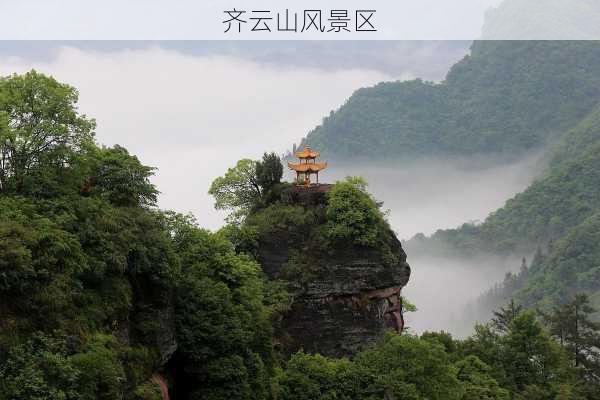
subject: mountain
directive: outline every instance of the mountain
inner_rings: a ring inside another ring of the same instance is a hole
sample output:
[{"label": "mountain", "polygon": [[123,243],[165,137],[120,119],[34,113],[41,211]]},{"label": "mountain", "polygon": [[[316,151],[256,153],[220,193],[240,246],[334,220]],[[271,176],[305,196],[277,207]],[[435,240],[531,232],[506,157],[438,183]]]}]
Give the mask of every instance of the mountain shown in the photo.
[{"label": "mountain", "polygon": [[498,154],[515,157],[540,148],[555,140],[586,116],[600,100],[600,43],[591,41],[571,42],[545,41],[482,41],[473,43],[470,54],[453,66],[442,83],[418,81],[388,82],[357,90],[337,111],[333,111],[301,141],[301,145],[307,144],[320,149],[328,158],[411,159],[426,156],[461,156],[477,154]]},{"label": "mountain", "polygon": [[526,273],[515,277],[519,284],[514,286],[512,278],[503,283],[500,296],[492,290],[492,301],[487,300],[485,313],[512,297],[529,306],[543,307],[567,301],[578,292],[588,292],[596,304],[600,304],[600,288],[598,270],[600,263],[600,243],[598,235],[600,224],[600,108],[596,108],[574,128],[566,133],[555,146],[547,169],[542,177],[533,183],[523,192],[508,200],[504,206],[493,213],[481,224],[467,224],[455,229],[440,230],[429,237],[418,235],[405,244],[411,253],[436,252],[456,256],[468,256],[476,254],[510,254],[524,256],[537,252]]},{"label": "mountain", "polygon": [[[406,261],[407,257],[399,241],[379,211],[375,202],[365,191],[345,181],[334,184],[312,187],[286,187],[268,206],[255,210],[245,221],[242,237],[252,237],[242,247],[254,255],[268,277],[273,280],[280,280],[288,286],[293,300],[283,317],[276,333],[285,353],[292,354],[299,350],[331,356],[347,356],[356,354],[360,349],[374,342],[388,329],[399,332],[404,329],[403,308],[401,293],[410,276],[410,268]],[[348,224],[349,218],[356,218],[360,223]]]},{"label": "mountain", "polygon": [[[561,237],[600,209],[600,130],[600,109],[596,109],[563,138],[557,146],[548,168],[542,176],[525,190],[506,202],[504,206],[488,216],[482,224],[465,224],[457,229],[439,230],[428,239],[436,244],[436,248],[454,249],[464,254],[487,252],[502,254],[518,252],[528,253],[535,249]],[[419,235],[410,242],[415,250],[424,246],[423,237]]]},{"label": "mountain", "polygon": [[[570,242],[558,248],[577,248],[576,243],[581,243],[582,258],[595,250],[591,243],[583,243],[584,236],[574,233],[589,231],[600,208],[600,62],[600,41],[478,41],[473,43],[470,54],[451,68],[444,81],[437,83],[420,81],[389,82],[358,90],[336,111],[330,113],[302,142],[319,149],[331,159],[397,160],[432,157],[470,157],[474,155],[499,156],[515,159],[543,149],[548,155],[546,168],[531,185],[487,217],[483,223],[468,223],[455,229],[440,230],[428,237],[419,234],[405,244],[411,255],[439,253],[459,257],[487,254],[528,257],[539,248],[546,254],[544,260],[563,259],[554,245]],[[566,298],[564,294],[584,289],[593,294],[594,262],[585,261],[579,266],[577,280],[567,280],[558,278],[568,269],[562,261],[544,261],[539,257],[532,271],[517,289],[509,291],[528,305],[548,304]],[[552,286],[546,279],[554,279]]]},{"label": "mountain", "polygon": [[556,303],[566,303],[577,293],[586,292],[591,294],[592,301],[596,304],[600,304],[600,212],[596,212],[574,228],[550,246],[548,253],[543,255],[533,262],[529,270],[524,286],[513,294],[522,304],[539,306],[547,308]]}]

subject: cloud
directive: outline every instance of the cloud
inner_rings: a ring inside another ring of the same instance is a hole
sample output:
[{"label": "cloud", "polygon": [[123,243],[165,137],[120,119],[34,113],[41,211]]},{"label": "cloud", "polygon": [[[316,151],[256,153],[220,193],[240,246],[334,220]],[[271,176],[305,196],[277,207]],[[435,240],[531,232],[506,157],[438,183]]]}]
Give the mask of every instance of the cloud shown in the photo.
[{"label": "cloud", "polygon": [[322,117],[341,105],[357,88],[393,78],[378,71],[360,69],[330,70],[284,67],[223,55],[192,56],[157,48],[96,52],[64,47],[49,61],[34,61],[8,56],[0,57],[0,74],[21,73],[33,68],[77,87],[80,92],[80,110],[98,121],[97,137],[99,142],[106,145],[121,144],[137,155],[146,164],[158,167],[154,182],[161,191],[160,206],[182,212],[193,212],[204,227],[217,228],[222,222],[223,215],[212,208],[213,201],[207,193],[210,182],[241,158],[258,158],[265,151],[283,152],[321,121]]},{"label": "cloud", "polygon": [[540,170],[542,153],[535,153],[523,159],[509,163],[502,159],[476,157],[459,159],[423,159],[411,162],[359,163],[346,164],[338,162],[330,164],[325,176],[329,180],[337,180],[349,175],[360,175],[369,182],[369,190],[376,198],[384,203],[384,208],[390,211],[389,220],[400,239],[408,239],[418,233],[431,234],[440,229],[453,228],[470,221],[482,221],[493,211],[502,206],[506,200],[525,189],[538,175]]}]

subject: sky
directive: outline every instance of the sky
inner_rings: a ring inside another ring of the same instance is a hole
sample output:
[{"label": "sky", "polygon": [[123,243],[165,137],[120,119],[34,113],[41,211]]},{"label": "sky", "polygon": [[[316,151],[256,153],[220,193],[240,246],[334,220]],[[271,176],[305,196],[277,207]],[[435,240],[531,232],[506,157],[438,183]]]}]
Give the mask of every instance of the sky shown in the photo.
[{"label": "sky", "polygon": [[207,193],[211,182],[242,158],[258,159],[265,151],[283,153],[315,126],[332,110],[337,109],[356,89],[386,80],[400,80],[423,76],[432,80],[441,80],[449,67],[468,52],[469,42],[389,42],[381,43],[347,42],[338,44],[323,42],[296,42],[291,48],[274,42],[255,42],[249,46],[228,42],[0,42],[0,75],[25,72],[33,68],[74,86],[80,91],[79,111],[97,120],[97,141],[105,145],[120,144],[139,157],[144,164],[158,167],[153,181],[161,192],[158,206],[185,213],[192,212],[204,227],[215,229],[222,225],[224,214],[213,209],[213,200]]},{"label": "sky", "polygon": [[232,33],[224,35],[224,11],[234,9],[246,11],[248,17],[252,10],[270,10],[275,18],[276,13],[287,9],[300,14],[301,19],[305,9],[319,9],[326,13],[332,9],[343,9],[352,13],[358,9],[373,9],[377,12],[373,21],[378,31],[365,34],[354,32],[340,35],[306,32],[301,35],[277,31],[256,33],[243,31],[234,38],[287,39],[352,39],[433,40],[476,39],[480,34],[486,10],[498,4],[500,0],[331,0],[326,2],[311,0],[179,0],[175,2],[167,0],[106,0],[102,1],[84,0],[0,0],[0,14],[11,16],[3,19],[0,25],[0,39],[94,39],[180,40],[185,39],[226,39],[234,37]]},{"label": "sky", "polygon": [[[0,0],[0,15],[6,16],[0,25],[0,39],[59,40],[300,40],[461,40],[491,39],[548,40],[600,39],[600,4],[595,0],[340,0],[317,1],[313,0],[176,0],[102,0]],[[348,31],[301,30],[305,23],[304,10],[321,10],[323,25],[331,27],[328,21],[332,10],[346,10],[350,18]],[[369,33],[355,30],[356,10],[367,9],[375,11],[369,19],[375,29]],[[278,15],[284,18],[287,9],[288,15],[298,15],[297,30],[292,32],[279,30],[276,21]],[[256,10],[268,11],[270,30],[257,32],[253,27],[252,19]],[[226,29],[227,10],[243,11],[240,29]]]}]

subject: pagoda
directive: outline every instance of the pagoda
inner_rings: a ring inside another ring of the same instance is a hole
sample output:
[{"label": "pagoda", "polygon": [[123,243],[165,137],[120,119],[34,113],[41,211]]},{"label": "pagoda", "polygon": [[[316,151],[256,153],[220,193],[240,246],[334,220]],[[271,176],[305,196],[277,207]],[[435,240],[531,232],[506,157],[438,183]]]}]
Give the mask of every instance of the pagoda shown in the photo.
[{"label": "pagoda", "polygon": [[319,157],[320,153],[312,150],[309,146],[306,146],[304,150],[295,153],[295,156],[300,159],[300,163],[292,163],[288,162],[288,167],[297,173],[296,181],[298,185],[311,186],[311,175],[316,174],[316,184],[318,184],[318,176],[319,172],[327,167],[327,163],[323,162],[317,163],[315,158]]}]

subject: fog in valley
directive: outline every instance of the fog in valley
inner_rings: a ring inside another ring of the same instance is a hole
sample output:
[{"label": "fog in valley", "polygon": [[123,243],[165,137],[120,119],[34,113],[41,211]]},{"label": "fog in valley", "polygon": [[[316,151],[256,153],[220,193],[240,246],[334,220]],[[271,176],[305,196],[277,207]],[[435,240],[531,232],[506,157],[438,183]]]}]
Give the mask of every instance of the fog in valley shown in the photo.
[{"label": "fog in valley", "polygon": [[[328,181],[334,181],[349,175],[361,175],[368,181],[370,191],[376,199],[384,202],[383,208],[389,211],[388,219],[400,239],[408,239],[418,233],[430,234],[439,229],[457,227],[466,222],[483,221],[489,213],[501,207],[507,200],[523,190],[537,177],[543,165],[543,154],[539,153],[516,162],[469,160],[426,160],[410,163],[385,163],[378,166],[354,164],[332,163],[322,177]],[[469,335],[478,316],[465,311],[465,306],[502,279],[507,271],[517,271],[524,255],[503,258],[487,255],[466,259],[453,259],[413,253],[404,245],[412,270],[411,279],[402,292],[418,308],[418,312],[406,314],[406,322],[413,332],[419,333],[428,330],[445,330],[462,337]]]},{"label": "fog in valley", "polygon": [[463,338],[473,333],[473,329],[476,322],[485,322],[490,319],[491,315],[482,315],[474,312],[476,299],[496,283],[502,281],[506,272],[510,271],[514,272],[518,270],[522,259],[518,256],[501,258],[490,255],[482,255],[476,258],[466,259],[431,257],[420,255],[411,258],[409,253],[409,262],[412,269],[410,281],[403,291],[403,295],[411,302],[417,306],[417,312],[405,314],[406,323],[412,332],[419,333],[426,331],[446,331]]},{"label": "fog in valley", "polygon": [[[328,56],[332,44],[296,44],[296,60],[319,60],[309,63],[276,61],[284,49],[274,44],[253,44],[253,52],[242,52],[230,43],[182,44],[89,43],[84,46],[51,42],[51,50],[42,57],[32,57],[27,45],[9,43],[0,48],[0,74],[22,73],[33,68],[76,86],[80,93],[80,110],[98,121],[97,137],[100,144],[123,144],[144,163],[158,168],[153,181],[161,192],[159,203],[161,208],[193,213],[204,228],[217,229],[223,224],[224,213],[216,211],[207,192],[211,182],[242,158],[258,159],[265,150],[283,153],[347,99],[356,89],[383,81],[411,79],[417,76],[440,80],[447,69],[467,52],[467,44],[442,42],[382,43],[376,45],[377,58],[361,57],[372,53],[372,44],[351,43]],[[423,160],[409,163],[391,162],[365,165],[329,160],[329,167],[321,176],[322,182],[332,182],[350,175],[360,175],[368,180],[370,192],[390,210],[389,221],[400,239],[408,239],[417,233],[432,234],[436,229],[456,227],[465,222],[481,220],[530,183],[539,171],[539,154],[517,162],[470,160]],[[413,275],[404,293],[420,310],[407,316],[408,325],[417,333],[427,329],[445,329],[463,335],[473,324],[463,320],[462,307],[504,277],[505,270],[519,267],[518,255],[514,260],[483,259],[459,260],[439,259],[413,254],[407,249]],[[346,61],[340,62],[340,52],[346,52]]]},{"label": "fog in valley", "polygon": [[330,161],[328,168],[321,176],[323,181],[334,182],[349,176],[361,176],[367,180],[369,190],[377,200],[384,202],[384,210],[389,210],[389,220],[399,239],[409,239],[417,233],[431,234],[440,229],[456,227],[466,222],[483,221],[489,213],[502,206],[504,202],[528,186],[540,171],[543,165],[543,153],[537,153],[519,161],[468,159],[426,159],[412,162],[360,163],[347,164],[343,162]]}]

